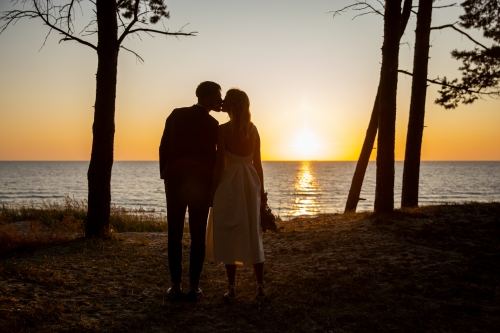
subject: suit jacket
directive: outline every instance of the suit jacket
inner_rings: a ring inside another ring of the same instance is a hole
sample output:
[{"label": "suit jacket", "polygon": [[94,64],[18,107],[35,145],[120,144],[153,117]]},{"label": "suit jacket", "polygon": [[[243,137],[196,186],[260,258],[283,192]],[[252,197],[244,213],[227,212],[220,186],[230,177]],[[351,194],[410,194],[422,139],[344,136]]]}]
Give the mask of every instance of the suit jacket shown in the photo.
[{"label": "suit jacket", "polygon": [[205,193],[196,193],[193,195],[200,194],[207,195],[210,190],[213,172],[216,156],[216,149],[218,121],[209,115],[208,111],[202,107],[197,105],[189,107],[175,109],[167,118],[159,149],[160,171],[161,178],[166,181],[167,186],[171,187],[180,188],[197,192],[207,192]]}]

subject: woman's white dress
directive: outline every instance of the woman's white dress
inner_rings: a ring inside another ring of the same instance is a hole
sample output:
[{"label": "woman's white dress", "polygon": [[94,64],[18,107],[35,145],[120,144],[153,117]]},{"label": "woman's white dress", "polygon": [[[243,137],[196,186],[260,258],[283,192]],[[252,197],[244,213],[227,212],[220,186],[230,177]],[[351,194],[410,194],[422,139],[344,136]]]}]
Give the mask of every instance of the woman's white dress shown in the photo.
[{"label": "woman's white dress", "polygon": [[246,265],[260,263],[265,261],[260,228],[260,195],[261,187],[258,175],[252,163],[253,155],[242,157],[233,154],[225,150],[225,167],[215,193],[213,205],[209,215],[209,219],[207,227],[206,258],[218,263],[231,264],[242,264]]}]

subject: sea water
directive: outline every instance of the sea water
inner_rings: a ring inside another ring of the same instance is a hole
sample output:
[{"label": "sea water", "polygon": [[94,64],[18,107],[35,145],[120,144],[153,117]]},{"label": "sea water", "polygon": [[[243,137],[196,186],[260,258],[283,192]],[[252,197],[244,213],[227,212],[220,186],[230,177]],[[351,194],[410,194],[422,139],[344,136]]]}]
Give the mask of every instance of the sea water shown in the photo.
[{"label": "sea water", "polygon": [[[268,193],[269,203],[274,213],[285,219],[296,216],[343,212],[356,162],[321,162],[317,161],[281,162],[267,162],[263,162],[265,189]],[[0,203],[12,204],[32,201],[35,202],[60,200],[66,195],[78,200],[85,200],[87,196],[87,176],[88,162],[20,162],[2,161],[0,165]],[[451,202],[459,203],[473,201],[481,202],[500,201],[500,162],[421,162],[419,203],[424,205]],[[165,213],[166,207],[163,181],[159,177],[158,162],[120,162],[114,162],[112,174],[112,204],[131,209],[144,208],[144,210]],[[358,211],[373,211],[376,164],[370,161],[360,196],[365,199],[359,202]],[[403,162],[395,162],[395,206],[400,207]]]}]

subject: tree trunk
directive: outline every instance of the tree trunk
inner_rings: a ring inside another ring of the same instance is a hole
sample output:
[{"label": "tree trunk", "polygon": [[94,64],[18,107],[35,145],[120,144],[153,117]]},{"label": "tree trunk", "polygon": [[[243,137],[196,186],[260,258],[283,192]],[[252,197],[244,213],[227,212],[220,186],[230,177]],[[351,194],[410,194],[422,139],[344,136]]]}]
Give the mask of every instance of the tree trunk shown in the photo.
[{"label": "tree trunk", "polygon": [[377,134],[378,124],[379,105],[380,85],[379,85],[369,124],[361,152],[357,162],[345,208],[344,213],[351,212],[355,212],[360,198],[360,194],[370,156],[372,152],[375,139]]},{"label": "tree trunk", "polygon": [[377,152],[376,189],[374,211],[377,213],[388,213],[393,211],[394,207],[394,165],[396,107],[397,86],[398,78],[398,64],[400,33],[401,5],[401,0],[387,0],[384,21],[384,41],[382,49],[382,62],[380,86],[379,133],[378,132]]},{"label": "tree trunk", "polygon": [[88,172],[88,212],[86,224],[86,237],[106,237],[109,233],[109,223],[111,199],[111,174],[113,162],[114,135],[115,129],[114,121],[117,75],[118,47],[117,36],[118,32],[117,25],[116,1],[104,0],[96,0],[98,32],[98,44],[97,48],[98,60],[98,65],[96,79],[96,94],[93,130],[93,137],[91,157]]},{"label": "tree trunk", "polygon": [[[348,196],[344,213],[351,212],[355,212],[360,198],[360,195],[364,178],[374,144],[378,128],[379,97],[380,91],[380,82],[379,85],[369,124],[361,152],[357,162]],[[412,0],[405,0],[401,16],[400,29],[400,40],[403,35],[407,25],[412,9]]]},{"label": "tree trunk", "polygon": [[420,0],[418,10],[417,19],[414,61],[411,99],[408,128],[405,154],[402,189],[402,207],[413,207],[418,206],[419,176],[421,151],[425,112],[425,104],[426,98],[429,45],[432,10],[432,0]]}]

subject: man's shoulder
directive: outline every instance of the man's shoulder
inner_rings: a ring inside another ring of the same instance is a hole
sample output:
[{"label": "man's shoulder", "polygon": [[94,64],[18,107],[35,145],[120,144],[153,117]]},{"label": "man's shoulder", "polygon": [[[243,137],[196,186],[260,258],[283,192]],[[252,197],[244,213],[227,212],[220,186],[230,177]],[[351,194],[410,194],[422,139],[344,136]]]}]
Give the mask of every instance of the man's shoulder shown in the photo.
[{"label": "man's shoulder", "polygon": [[213,116],[209,114],[209,120],[211,124],[211,125],[216,127],[219,126],[219,123]]},{"label": "man's shoulder", "polygon": [[184,107],[176,108],[171,112],[167,118],[168,118],[172,119],[181,117],[180,118],[188,116],[188,114],[192,112],[192,108],[194,107],[190,106],[192,107]]},{"label": "man's shoulder", "polygon": [[212,116],[201,106],[195,104],[191,106],[187,107],[183,107],[174,109],[168,117],[176,118],[177,117],[193,119],[197,118],[198,119],[207,119],[204,121],[208,122],[212,126],[218,126],[219,122]]},{"label": "man's shoulder", "polygon": [[181,113],[186,111],[190,111],[188,110],[192,109],[192,106],[188,107],[184,107],[176,108],[170,113],[172,114],[176,114]]}]

